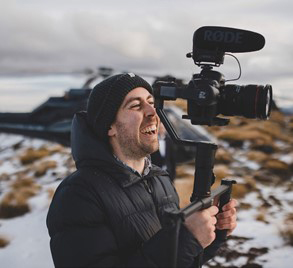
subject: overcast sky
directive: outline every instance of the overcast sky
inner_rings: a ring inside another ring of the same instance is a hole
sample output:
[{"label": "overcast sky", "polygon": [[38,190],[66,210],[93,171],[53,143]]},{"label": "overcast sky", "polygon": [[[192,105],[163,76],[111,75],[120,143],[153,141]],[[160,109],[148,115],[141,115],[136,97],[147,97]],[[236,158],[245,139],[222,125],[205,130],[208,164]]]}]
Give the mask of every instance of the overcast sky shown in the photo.
[{"label": "overcast sky", "polygon": [[[266,46],[258,52],[236,54],[241,63],[243,73],[240,81],[263,84],[271,84],[275,87],[290,90],[293,84],[293,18],[292,14],[293,6],[293,0],[116,0],[45,0],[0,0],[0,74],[23,71],[69,71],[102,66],[108,66],[118,70],[127,70],[155,74],[171,74],[185,78],[190,78],[191,74],[199,71],[191,59],[185,57],[186,53],[192,51],[192,37],[195,30],[204,25],[224,26],[245,29],[261,33],[266,38]],[[235,61],[226,57],[224,65],[219,71],[224,72],[227,79],[238,75],[238,69]]]}]

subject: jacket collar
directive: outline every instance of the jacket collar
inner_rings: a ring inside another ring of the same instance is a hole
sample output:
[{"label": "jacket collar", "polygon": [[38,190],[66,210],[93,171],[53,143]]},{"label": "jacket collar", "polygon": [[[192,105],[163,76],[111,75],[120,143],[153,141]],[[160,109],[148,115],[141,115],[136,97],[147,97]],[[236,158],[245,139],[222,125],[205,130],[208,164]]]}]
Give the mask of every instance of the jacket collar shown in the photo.
[{"label": "jacket collar", "polygon": [[128,187],[138,182],[143,179],[148,179],[151,177],[162,175],[166,175],[168,173],[157,167],[152,165],[152,166],[149,172],[146,176],[141,176],[135,172],[129,169],[122,163],[115,158],[112,153],[110,146],[96,137],[90,128],[87,123],[87,119],[86,112],[79,112],[75,114],[72,122],[71,139],[72,156],[76,164],[77,169],[84,167],[97,167],[102,171],[108,174],[116,180],[122,187]]}]

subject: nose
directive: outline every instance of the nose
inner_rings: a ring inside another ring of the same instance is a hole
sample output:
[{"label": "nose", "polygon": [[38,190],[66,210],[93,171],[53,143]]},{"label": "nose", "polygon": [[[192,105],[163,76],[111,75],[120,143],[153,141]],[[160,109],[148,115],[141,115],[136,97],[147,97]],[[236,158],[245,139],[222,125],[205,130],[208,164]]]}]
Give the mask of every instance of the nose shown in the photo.
[{"label": "nose", "polygon": [[154,106],[152,104],[146,103],[145,108],[145,116],[148,117],[152,117],[156,115],[156,110]]}]

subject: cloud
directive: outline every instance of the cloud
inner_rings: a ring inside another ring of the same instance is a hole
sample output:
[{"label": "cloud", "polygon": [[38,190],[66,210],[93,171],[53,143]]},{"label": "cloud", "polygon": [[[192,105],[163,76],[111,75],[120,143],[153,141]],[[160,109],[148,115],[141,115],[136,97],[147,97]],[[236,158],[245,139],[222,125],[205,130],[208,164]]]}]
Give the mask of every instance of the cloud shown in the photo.
[{"label": "cloud", "polygon": [[[225,0],[221,1],[203,0],[167,1],[143,0],[138,2],[133,0],[118,1],[62,0],[40,1],[28,0],[24,2],[20,0],[12,0],[3,3],[0,12],[0,31],[2,42],[0,42],[0,72],[32,71],[68,71],[105,65],[122,70],[127,69],[135,71],[140,70],[159,74],[170,73],[188,78],[193,73],[198,70],[191,60],[184,55],[192,50],[192,35],[195,30],[204,25],[220,25],[251,30],[262,33],[266,38],[266,47],[259,52],[238,54],[244,72],[243,77],[245,81],[250,77],[253,81],[262,77],[268,81],[290,72],[292,63],[288,58],[293,52],[291,37],[293,33],[293,25],[290,11],[293,5],[289,0],[276,1],[272,0],[250,0],[242,1]],[[233,73],[237,68],[235,64],[223,67]],[[225,59],[225,65],[229,62]]]}]

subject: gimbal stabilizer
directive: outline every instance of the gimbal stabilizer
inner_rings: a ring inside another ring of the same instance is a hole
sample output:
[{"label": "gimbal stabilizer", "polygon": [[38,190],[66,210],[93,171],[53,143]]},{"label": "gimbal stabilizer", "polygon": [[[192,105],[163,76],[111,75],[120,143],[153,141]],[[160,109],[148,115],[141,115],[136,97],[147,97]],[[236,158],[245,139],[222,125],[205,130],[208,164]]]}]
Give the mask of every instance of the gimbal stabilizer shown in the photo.
[{"label": "gimbal stabilizer", "polygon": [[[175,231],[173,234],[173,246],[171,254],[170,263],[167,267],[176,267],[177,261],[177,253],[179,230],[182,222],[188,217],[197,211],[210,207],[213,204],[214,200],[219,198],[219,210],[229,201],[232,190],[232,185],[237,182],[233,180],[227,180],[223,179],[220,186],[211,192],[211,187],[214,181],[214,176],[213,171],[215,155],[217,148],[217,144],[206,142],[198,142],[180,139],[172,125],[169,121],[163,109],[163,100],[155,99],[155,106],[158,114],[167,131],[171,137],[173,141],[177,144],[192,146],[196,146],[195,157],[196,160],[195,165],[194,183],[193,192],[191,198],[191,204],[180,210],[176,211],[170,211],[166,212],[167,216],[171,222],[171,225],[175,226]],[[217,239],[225,241],[227,230],[216,230]],[[201,256],[198,256],[196,261],[198,267],[201,267]]]},{"label": "gimbal stabilizer", "polygon": [[[215,199],[219,198],[219,209],[230,200],[230,197],[234,180],[222,180],[221,186],[211,192],[211,187],[214,181],[213,169],[217,145],[209,142],[199,142],[180,139],[163,110],[164,100],[175,100],[179,98],[187,100],[187,113],[182,118],[191,120],[191,124],[198,125],[206,125],[210,126],[215,125],[221,126],[229,124],[229,119],[218,117],[218,115],[231,116],[235,115],[264,120],[268,119],[271,110],[272,100],[272,87],[269,85],[264,86],[260,85],[248,85],[242,86],[233,84],[227,85],[224,75],[212,69],[223,64],[226,52],[235,53],[255,51],[262,49],[265,44],[265,40],[263,36],[254,32],[238,29],[224,27],[210,26],[204,26],[195,31],[193,38],[193,51],[186,56],[192,58],[197,66],[201,67],[202,71],[198,74],[194,74],[188,85],[179,87],[175,82],[157,81],[154,86],[155,107],[160,118],[171,138],[177,144],[192,146],[196,147],[195,156],[195,163],[194,186],[191,198],[191,204],[181,210],[169,212],[167,214],[176,228],[174,235],[174,245],[170,267],[176,267],[177,257],[177,249],[179,229],[184,220],[196,211],[210,207]],[[217,239],[225,240],[227,231],[223,230],[216,232]],[[198,267],[201,267],[200,255],[197,261]]]}]

